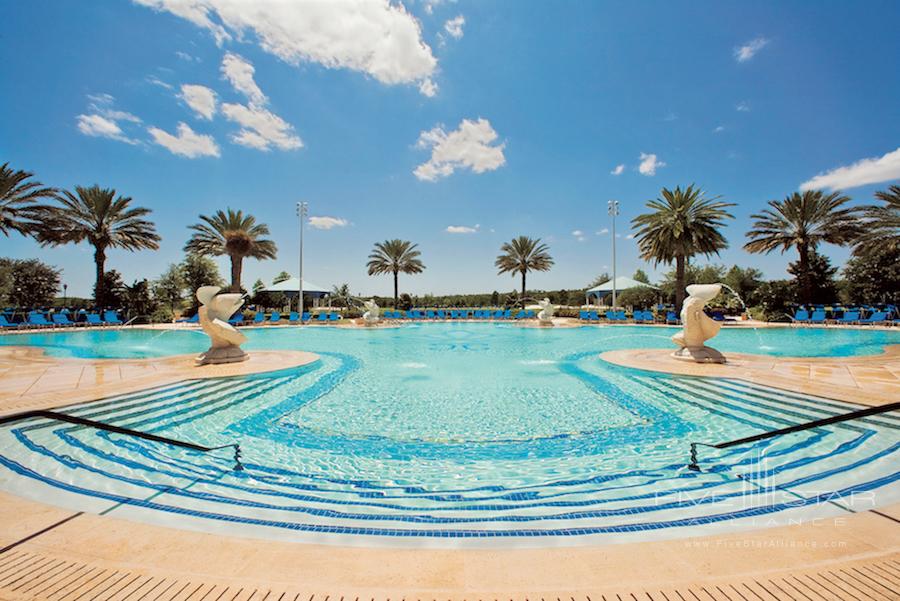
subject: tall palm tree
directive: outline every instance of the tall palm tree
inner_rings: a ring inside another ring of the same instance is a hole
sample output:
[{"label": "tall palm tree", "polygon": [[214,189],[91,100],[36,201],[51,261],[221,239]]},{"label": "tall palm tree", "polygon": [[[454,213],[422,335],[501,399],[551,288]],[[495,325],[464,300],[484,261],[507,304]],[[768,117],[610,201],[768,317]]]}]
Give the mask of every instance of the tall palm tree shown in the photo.
[{"label": "tall palm tree", "polygon": [[720,201],[718,196],[707,198],[701,189],[692,184],[684,188],[676,187],[674,191],[663,187],[661,197],[647,202],[646,206],[653,211],[635,217],[632,222],[642,258],[655,263],[675,264],[676,274],[676,311],[680,311],[685,295],[685,272],[686,262],[695,255],[701,254],[708,257],[727,247],[727,242],[720,231],[725,219],[734,218],[726,209],[735,204]]},{"label": "tall palm tree", "polygon": [[75,186],[75,193],[66,190],[57,199],[56,204],[41,208],[41,221],[37,234],[38,241],[45,246],[55,246],[86,241],[94,247],[94,258],[96,270],[95,303],[99,306],[105,306],[105,273],[106,251],[111,248],[119,248],[131,251],[147,249],[158,250],[160,238],[153,223],[145,218],[151,213],[150,209],[132,206],[132,198],[119,196],[115,189],[103,189],[96,185],[90,187]]},{"label": "tall palm tree", "polygon": [[55,188],[45,187],[38,181],[26,181],[33,177],[33,173],[10,169],[7,162],[0,166],[0,233],[9,236],[10,232],[14,231],[24,235],[35,234],[37,214],[40,210],[38,201],[44,199],[51,199],[56,197],[58,192]]},{"label": "tall palm tree", "polygon": [[525,236],[519,236],[501,246],[501,254],[495,259],[495,265],[498,269],[498,274],[511,273],[514,277],[517,272],[521,275],[521,291],[520,300],[524,309],[525,304],[526,284],[526,274],[531,271],[549,271],[555,262],[550,255],[548,245],[541,243],[540,238],[535,239]]},{"label": "tall palm tree", "polygon": [[864,230],[856,241],[855,253],[864,254],[877,250],[887,250],[896,251],[900,246],[900,186],[892,185],[885,191],[877,191],[874,197],[885,202],[885,205],[872,205],[863,207],[863,214],[866,219]]},{"label": "tall palm tree", "polygon": [[398,276],[400,272],[407,274],[419,274],[426,268],[418,257],[422,254],[417,249],[417,244],[397,239],[383,241],[375,244],[368,258],[368,275],[379,275],[392,273],[394,286],[394,307],[398,306]]},{"label": "tall palm tree", "polygon": [[200,215],[201,222],[189,227],[194,232],[184,248],[185,252],[208,256],[228,255],[231,265],[231,292],[240,292],[243,260],[247,257],[259,260],[276,258],[277,246],[273,241],[261,238],[270,234],[267,225],[257,223],[254,216],[230,209],[225,212],[220,210],[211,216]]},{"label": "tall palm tree", "polygon": [[751,216],[755,221],[746,236],[751,240],[744,245],[744,249],[752,253],[769,253],[779,248],[782,253],[794,247],[799,254],[798,275],[802,302],[811,303],[813,288],[810,273],[810,256],[821,242],[843,245],[854,240],[861,232],[858,209],[846,206],[851,199],[839,192],[827,194],[820,190],[809,190],[801,193],[795,192],[781,201],[773,200],[768,202],[768,208]]}]

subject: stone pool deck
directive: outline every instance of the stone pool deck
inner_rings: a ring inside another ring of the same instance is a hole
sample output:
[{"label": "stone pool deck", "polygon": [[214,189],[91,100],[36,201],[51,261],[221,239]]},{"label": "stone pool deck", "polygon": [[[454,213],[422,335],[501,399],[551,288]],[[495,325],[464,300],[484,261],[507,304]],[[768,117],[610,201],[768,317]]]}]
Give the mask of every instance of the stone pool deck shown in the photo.
[{"label": "stone pool deck", "polygon": [[[135,523],[112,517],[73,512],[0,492],[0,600],[49,599],[55,601],[341,601],[469,600],[672,601],[745,600],[900,599],[900,505],[803,524],[668,541],[580,547],[516,549],[405,549],[320,546],[230,537]],[[315,354],[298,352],[254,352],[250,361],[233,365],[194,367],[190,356],[143,360],[88,360],[51,358],[34,349],[0,348],[0,413],[67,405],[190,378],[235,375],[281,369],[316,361]],[[900,399],[900,345],[878,356],[837,360],[796,359],[735,356],[724,366],[683,364],[647,350],[606,354],[602,358],[636,367],[698,375],[736,377],[784,388],[872,404]]]}]

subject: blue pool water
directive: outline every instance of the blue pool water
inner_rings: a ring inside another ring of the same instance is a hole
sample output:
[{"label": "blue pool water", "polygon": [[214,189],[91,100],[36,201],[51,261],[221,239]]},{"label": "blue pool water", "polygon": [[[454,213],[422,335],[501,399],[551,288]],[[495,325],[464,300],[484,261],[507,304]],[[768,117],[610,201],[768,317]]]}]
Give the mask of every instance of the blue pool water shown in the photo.
[{"label": "blue pool water", "polygon": [[[323,328],[249,330],[249,348],[300,348],[320,354],[319,361],[301,368],[253,376],[185,382],[64,410],[92,419],[210,446],[240,442],[244,469],[238,472],[228,450],[203,454],[120,435],[36,418],[0,429],[0,489],[79,510],[197,530],[276,539],[341,544],[458,545],[587,544],[668,538],[775,525],[871,508],[899,501],[900,416],[886,415],[814,429],[725,450],[701,449],[699,473],[687,469],[689,442],[721,442],[848,411],[853,405],[731,380],[668,376],[612,366],[597,357],[605,349],[668,346],[667,330],[629,327],[540,330],[493,324],[421,324],[392,330],[364,331]],[[189,332],[108,331],[27,336],[53,354],[84,356],[136,356],[203,351],[204,338]],[[755,343],[790,355],[874,353],[895,340],[894,333],[802,330],[727,331],[715,340],[721,350],[753,352]]]}]

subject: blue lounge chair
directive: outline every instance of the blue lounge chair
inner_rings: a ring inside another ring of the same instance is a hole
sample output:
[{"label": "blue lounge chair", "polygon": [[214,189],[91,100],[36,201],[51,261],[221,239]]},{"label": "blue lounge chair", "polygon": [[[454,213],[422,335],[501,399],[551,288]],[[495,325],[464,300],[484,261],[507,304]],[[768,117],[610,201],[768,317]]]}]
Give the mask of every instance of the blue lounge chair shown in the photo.
[{"label": "blue lounge chair", "polygon": [[182,318],[177,320],[176,323],[198,323],[199,321],[199,313],[198,313],[188,318]]},{"label": "blue lounge chair", "polygon": [[101,320],[100,315],[96,313],[88,313],[86,316],[86,323],[90,326],[100,326],[105,325]]},{"label": "blue lounge chair", "polygon": [[335,312],[332,312],[328,314],[329,321],[337,321],[341,319],[340,314]]},{"label": "blue lounge chair", "polygon": [[260,311],[258,311],[254,316],[253,322],[251,322],[255,325],[258,325],[264,323],[266,318],[264,312]]},{"label": "blue lounge chair", "polygon": [[883,311],[874,311],[869,317],[859,320],[860,324],[870,325],[887,324],[887,313]]},{"label": "blue lounge chair", "polygon": [[54,325],[63,327],[72,326],[76,324],[69,319],[67,314],[63,312],[55,313],[51,314],[51,319]]},{"label": "blue lounge chair", "polygon": [[309,322],[311,319],[311,313],[309,312],[303,312],[301,320],[301,322]]},{"label": "blue lounge chair", "polygon": [[243,313],[239,311],[234,314],[230,319],[229,317],[228,323],[233,326],[240,326],[244,324],[244,320]]},{"label": "blue lounge chair", "polygon": [[124,323],[118,316],[117,311],[108,310],[103,313],[103,320],[105,324],[110,325],[121,325]]},{"label": "blue lounge chair", "polygon": [[321,322],[325,322],[328,320],[328,316],[326,312],[322,312],[318,314],[317,320]]},{"label": "blue lounge chair", "polygon": [[808,311],[804,310],[798,309],[794,315],[791,319],[793,323],[810,323],[810,315]]},{"label": "blue lounge chair", "polygon": [[598,313],[595,311],[589,311],[588,314],[588,320],[592,322],[600,321],[599,320],[600,318]]},{"label": "blue lounge chair", "polygon": [[0,314],[0,329],[18,328],[20,324],[13,323],[7,320],[5,315]]},{"label": "blue lounge chair", "polygon": [[427,319],[435,319],[435,312],[431,310],[426,310],[426,314],[425,314]]},{"label": "blue lounge chair", "polygon": [[436,314],[437,319],[441,319],[442,320],[447,318],[447,314],[448,313],[443,310],[438,310],[437,309]]},{"label": "blue lounge chair", "polygon": [[535,318],[536,316],[536,314],[534,310],[526,310],[525,317],[526,319],[531,318]]},{"label": "blue lounge chair", "polygon": [[818,310],[814,310],[810,316],[809,323],[814,324],[826,324],[826,314],[825,310],[820,309]]},{"label": "blue lounge chair", "polygon": [[836,323],[843,324],[854,324],[859,323],[860,319],[859,311],[846,311],[843,315]]},{"label": "blue lounge chair", "polygon": [[289,323],[294,324],[298,323],[298,322],[300,318],[299,314],[295,311],[293,311],[289,313],[288,319]]},{"label": "blue lounge chair", "polygon": [[512,319],[512,310],[510,309],[508,309],[504,311],[504,319]]},{"label": "blue lounge chair", "polygon": [[666,315],[666,324],[678,324],[680,320],[677,314],[673,311],[668,311]]},{"label": "blue lounge chair", "polygon": [[588,311],[580,311],[579,314],[579,318],[582,320],[589,320],[590,316]]},{"label": "blue lounge chair", "polygon": [[627,321],[627,319],[626,314],[624,310],[619,310],[621,311],[616,311],[616,321],[623,322]]},{"label": "blue lounge chair", "polygon": [[27,324],[31,326],[38,327],[51,327],[53,326],[52,322],[48,321],[44,315],[40,312],[32,311],[27,316]]},{"label": "blue lounge chair", "polygon": [[270,316],[269,320],[269,323],[277,323],[281,320],[281,316],[280,312],[276,311],[273,311]]}]

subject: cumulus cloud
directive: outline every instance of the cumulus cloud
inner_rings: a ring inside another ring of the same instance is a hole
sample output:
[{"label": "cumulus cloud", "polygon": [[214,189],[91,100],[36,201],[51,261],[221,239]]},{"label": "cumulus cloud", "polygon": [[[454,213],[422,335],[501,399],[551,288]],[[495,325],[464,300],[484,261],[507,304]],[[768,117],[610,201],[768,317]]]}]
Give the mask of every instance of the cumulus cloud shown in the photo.
[{"label": "cumulus cloud", "polygon": [[235,90],[245,95],[252,104],[262,105],[267,103],[268,100],[254,80],[255,69],[252,64],[239,55],[229,52],[224,55],[221,67],[222,76],[229,81]]},{"label": "cumulus cloud", "polygon": [[597,235],[604,235],[608,234],[610,230],[607,228],[602,228],[602,229],[597,231],[596,234]]},{"label": "cumulus cloud", "polygon": [[763,37],[758,37],[734,49],[734,57],[739,62],[745,62],[751,59],[763,48],[769,43],[769,40]]},{"label": "cumulus cloud", "polygon": [[453,225],[449,226],[444,230],[448,233],[455,234],[469,234],[476,233],[481,226],[477,224],[473,227],[458,225]]},{"label": "cumulus cloud", "polygon": [[186,84],[181,86],[181,92],[180,96],[191,109],[200,117],[207,120],[211,120],[216,112],[217,102],[217,97],[215,92],[211,89],[207,87],[199,85]]},{"label": "cumulus cloud", "polygon": [[343,227],[347,226],[349,222],[345,219],[336,217],[326,216],[312,216],[308,218],[308,223],[312,228],[322,230],[330,230],[336,227]]},{"label": "cumulus cloud", "polygon": [[609,173],[616,176],[620,175],[624,172],[625,166],[624,164],[619,164]]},{"label": "cumulus cloud", "polygon": [[463,28],[465,24],[465,19],[463,15],[458,15],[457,17],[447,20],[444,24],[444,30],[455,39],[461,39],[464,34]]},{"label": "cumulus cloud", "polygon": [[476,173],[496,170],[505,164],[504,150],[505,144],[493,144],[499,137],[488,120],[480,118],[475,121],[464,119],[457,129],[448,133],[440,126],[421,133],[416,146],[422,149],[431,149],[431,159],[415,168],[414,173],[419,180],[432,182],[452,174],[457,169],[470,169]]},{"label": "cumulus cloud", "polygon": [[438,90],[438,86],[430,79],[424,79],[419,85],[419,91],[427,97],[431,97],[435,96]]},{"label": "cumulus cloud", "polygon": [[239,104],[225,103],[221,105],[221,112],[227,119],[240,125],[242,129],[231,137],[232,141],[244,146],[266,151],[273,146],[282,150],[291,150],[301,148],[303,144],[302,140],[295,134],[292,126],[277,115],[264,108],[252,105],[248,106]]},{"label": "cumulus cloud", "polygon": [[652,154],[640,153],[639,173],[646,176],[653,176],[656,174],[656,170],[667,165],[663,161],[659,160],[656,154]]},{"label": "cumulus cloud", "polygon": [[232,0],[133,0],[137,3],[159,11],[167,11],[209,31],[220,45],[231,39],[245,40],[256,39],[263,50],[292,65],[307,62],[317,63],[328,68],[342,68],[362,72],[385,84],[417,84],[433,76],[438,65],[430,47],[423,40],[419,23],[401,3],[388,0],[333,0],[322,2],[288,2],[272,0],[259,0],[252,2],[236,2]]},{"label": "cumulus cloud", "polygon": [[583,231],[582,230],[578,230],[576,229],[571,232],[573,237],[575,237],[577,241],[581,242],[585,241],[585,236]]},{"label": "cumulus cloud", "polygon": [[132,139],[125,135],[123,131],[115,121],[97,114],[85,115],[87,114],[81,114],[76,117],[78,129],[82,134],[93,137],[101,137],[124,142],[131,144],[138,144],[137,140]]},{"label": "cumulus cloud", "polygon": [[741,101],[736,104],[735,109],[739,112],[747,112],[751,111],[749,102],[745,101]]},{"label": "cumulus cloud", "polygon": [[713,129],[713,133],[720,133],[724,131],[725,129],[725,127],[721,125],[718,126]]},{"label": "cumulus cloud", "polygon": [[151,126],[147,130],[152,137],[155,143],[164,147],[174,154],[190,158],[206,156],[220,157],[219,147],[211,136],[195,133],[185,122],[180,122],[177,127],[177,134],[173,135],[161,129]]},{"label": "cumulus cloud", "polygon": [[900,147],[879,157],[865,158],[846,166],[842,166],[817,175],[799,186],[801,191],[826,188],[831,190],[844,189],[896,180],[900,179]]}]

